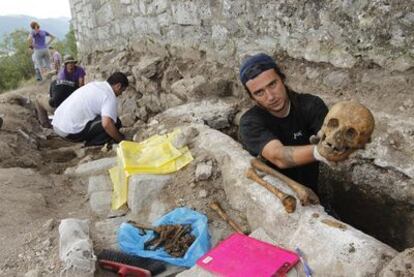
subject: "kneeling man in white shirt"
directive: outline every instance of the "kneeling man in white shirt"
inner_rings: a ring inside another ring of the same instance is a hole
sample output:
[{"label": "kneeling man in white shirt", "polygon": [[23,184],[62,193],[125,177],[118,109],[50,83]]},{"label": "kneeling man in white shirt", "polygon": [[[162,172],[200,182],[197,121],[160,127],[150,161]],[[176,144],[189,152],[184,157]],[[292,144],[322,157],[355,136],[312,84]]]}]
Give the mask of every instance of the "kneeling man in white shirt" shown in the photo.
[{"label": "kneeling man in white shirt", "polygon": [[106,81],[100,82],[97,81],[91,82],[81,87],[74,92],[56,109],[52,123],[54,131],[60,136],[75,142],[80,142],[84,141],[86,146],[97,145],[102,145],[106,143],[114,142],[118,143],[124,139],[124,135],[119,130],[122,126],[117,114],[117,101],[116,97],[121,95],[129,84],[127,77],[122,72],[114,72]]}]

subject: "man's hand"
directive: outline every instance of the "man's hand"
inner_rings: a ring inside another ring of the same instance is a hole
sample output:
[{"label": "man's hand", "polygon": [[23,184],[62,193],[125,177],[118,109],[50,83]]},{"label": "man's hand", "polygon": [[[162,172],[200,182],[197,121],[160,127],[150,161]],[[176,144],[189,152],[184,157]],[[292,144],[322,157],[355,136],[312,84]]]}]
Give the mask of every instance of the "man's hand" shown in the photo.
[{"label": "man's hand", "polygon": [[309,139],[310,143],[314,145],[316,145],[321,141],[322,131],[321,133],[320,129],[316,135],[311,135]]},{"label": "man's hand", "polygon": [[116,127],[113,120],[110,117],[104,116],[102,118],[102,126],[107,134],[110,136],[118,143],[124,140],[124,135],[120,133],[118,129]]},{"label": "man's hand", "polygon": [[316,145],[314,145],[313,148],[313,155],[315,159],[316,160],[322,162],[330,167],[336,167],[337,163],[328,160],[320,154],[318,150],[318,146]]}]

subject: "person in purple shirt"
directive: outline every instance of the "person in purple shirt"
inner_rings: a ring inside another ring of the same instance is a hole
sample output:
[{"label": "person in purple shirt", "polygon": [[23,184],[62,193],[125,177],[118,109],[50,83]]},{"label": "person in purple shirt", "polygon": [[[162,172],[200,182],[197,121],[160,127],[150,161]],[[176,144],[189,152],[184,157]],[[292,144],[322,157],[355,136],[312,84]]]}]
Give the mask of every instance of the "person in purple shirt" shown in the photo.
[{"label": "person in purple shirt", "polygon": [[37,114],[38,119],[42,127],[47,128],[52,128],[48,117],[48,113],[54,113],[55,109],[78,88],[84,86],[84,80],[85,72],[83,68],[77,65],[77,61],[73,57],[69,55],[64,55],[64,67],[61,68],[57,76],[57,79],[51,83],[49,92],[49,96],[41,94],[36,97],[35,106]]},{"label": "person in purple shirt", "polygon": [[65,55],[64,60],[64,67],[60,69],[59,74],[58,72],[57,80],[64,80],[74,82],[74,83],[76,87],[80,87],[84,85],[84,80],[85,72],[83,68],[77,65],[77,60],[73,58],[73,57],[69,55]]},{"label": "person in purple shirt", "polygon": [[[55,37],[46,31],[40,29],[40,25],[37,22],[33,21],[30,26],[32,30],[29,35],[28,40],[29,47],[32,46],[34,51],[34,57],[35,55],[36,62],[39,66],[43,75],[47,70],[51,70],[50,62],[50,58],[48,49],[48,45],[53,41]],[[47,43],[46,37],[49,36],[50,38]]]}]

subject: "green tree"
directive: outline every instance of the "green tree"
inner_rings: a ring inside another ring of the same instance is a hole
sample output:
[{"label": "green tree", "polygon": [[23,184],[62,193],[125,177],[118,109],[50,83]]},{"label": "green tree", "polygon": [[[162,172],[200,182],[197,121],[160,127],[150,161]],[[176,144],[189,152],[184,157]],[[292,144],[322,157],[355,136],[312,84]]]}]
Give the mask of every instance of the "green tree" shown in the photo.
[{"label": "green tree", "polygon": [[52,45],[57,51],[63,55],[65,52],[65,41],[54,40],[54,43],[53,41]]},{"label": "green tree", "polygon": [[57,40],[54,41],[52,45],[60,54],[61,52],[62,57],[65,55],[70,55],[74,57],[75,58],[77,58],[77,52],[76,39],[74,33],[74,31],[72,25],[70,25],[70,29],[66,35],[65,34],[65,39],[61,41]]},{"label": "green tree", "polygon": [[72,25],[70,25],[70,29],[68,33],[66,34],[64,42],[65,48],[65,54],[68,54],[76,58],[77,58],[77,51],[76,40],[74,30]]},{"label": "green tree", "polygon": [[33,76],[34,72],[34,69],[31,57],[31,53],[29,51],[27,43],[28,32],[24,30],[17,30],[5,36],[5,37],[0,46],[4,54],[0,58],[0,92],[16,88],[22,80],[26,80]]}]

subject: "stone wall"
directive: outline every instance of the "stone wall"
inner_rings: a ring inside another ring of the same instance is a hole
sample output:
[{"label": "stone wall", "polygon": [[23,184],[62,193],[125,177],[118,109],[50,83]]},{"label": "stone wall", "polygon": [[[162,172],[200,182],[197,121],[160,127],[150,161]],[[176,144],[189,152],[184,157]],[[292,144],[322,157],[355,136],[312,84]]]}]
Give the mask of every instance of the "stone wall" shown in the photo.
[{"label": "stone wall", "polygon": [[343,0],[325,1],[287,0],[278,1],[264,0],[259,1],[235,0],[182,0],[178,1],[156,0],[124,0],[118,1],[96,0],[70,0],[74,26],[81,56],[98,50],[103,51],[127,46],[136,40],[148,37],[158,42],[181,48],[192,48],[204,51],[211,59],[221,61],[225,57],[226,63],[237,62],[240,56],[250,51],[265,50],[270,53],[285,51],[290,57],[315,62],[326,62],[340,68],[351,68],[362,62],[373,63],[389,70],[405,71],[414,66],[414,51],[412,47],[414,40],[414,6],[408,0],[348,1]]}]

